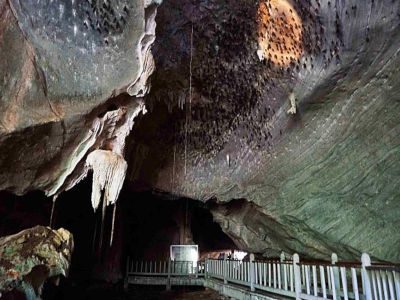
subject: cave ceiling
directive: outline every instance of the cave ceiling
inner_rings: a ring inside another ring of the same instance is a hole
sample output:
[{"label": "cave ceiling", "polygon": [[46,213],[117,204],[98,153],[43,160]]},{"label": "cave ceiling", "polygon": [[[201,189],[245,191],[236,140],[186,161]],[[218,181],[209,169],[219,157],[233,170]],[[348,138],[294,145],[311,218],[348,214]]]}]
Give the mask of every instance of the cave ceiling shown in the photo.
[{"label": "cave ceiling", "polygon": [[125,183],[136,189],[149,189],[202,201],[215,200],[210,210],[225,232],[242,248],[273,256],[280,251],[297,252],[321,259],[336,251],[344,258],[356,258],[364,251],[379,259],[399,261],[400,235],[397,229],[400,224],[400,121],[400,56],[400,1],[388,0],[368,1],[268,0],[259,1],[241,0],[164,0],[162,4],[148,1],[87,1],[80,2],[55,0],[38,7],[35,1],[0,1],[0,76],[0,187],[20,194],[38,188],[51,197],[73,186],[88,173],[86,156],[99,148],[125,157],[128,166]]}]

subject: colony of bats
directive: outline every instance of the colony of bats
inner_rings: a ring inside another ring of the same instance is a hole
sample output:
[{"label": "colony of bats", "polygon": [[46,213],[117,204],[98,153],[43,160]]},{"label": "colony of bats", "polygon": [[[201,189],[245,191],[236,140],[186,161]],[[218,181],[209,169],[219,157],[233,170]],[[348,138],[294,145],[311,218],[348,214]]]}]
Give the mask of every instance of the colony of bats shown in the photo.
[{"label": "colony of bats", "polygon": [[[313,70],[316,58],[325,68],[331,63],[338,63],[340,59],[339,55],[342,44],[342,33],[341,22],[335,3],[327,3],[332,15],[336,16],[334,36],[325,34],[326,28],[320,15],[321,4],[319,0],[262,0],[258,2],[247,0],[227,0],[215,2],[213,13],[197,22],[193,23],[193,101],[189,111],[188,86],[184,89],[186,96],[186,105],[182,110],[176,106],[173,113],[174,125],[174,140],[177,145],[184,145],[186,140],[188,152],[194,151],[211,157],[218,153],[233,136],[253,148],[269,149],[284,130],[276,128],[271,128],[266,125],[280,107],[288,100],[291,88],[297,79],[297,75],[302,69]],[[187,46],[187,65],[179,65],[189,77],[190,35],[191,23],[187,22],[185,30],[185,42]],[[267,39],[264,58],[261,62],[257,52],[263,39]],[[283,1],[290,4],[288,10],[278,10]],[[164,137],[167,129],[163,128],[161,133]],[[272,52],[277,56],[271,57]]]},{"label": "colony of bats", "polygon": [[96,31],[106,45],[109,43],[108,37],[118,35],[122,33],[127,21],[130,11],[128,7],[128,1],[113,1],[93,0],[81,1],[83,2],[78,1],[77,5],[81,5],[81,9],[77,10],[82,14],[82,22],[81,26],[84,32],[90,30],[94,32]]},{"label": "colony of bats", "polygon": [[303,52],[302,37],[302,22],[295,9],[286,1],[271,0],[260,2],[258,13],[258,42],[261,49],[260,56],[264,57],[276,65],[282,66],[286,66],[300,58]]}]

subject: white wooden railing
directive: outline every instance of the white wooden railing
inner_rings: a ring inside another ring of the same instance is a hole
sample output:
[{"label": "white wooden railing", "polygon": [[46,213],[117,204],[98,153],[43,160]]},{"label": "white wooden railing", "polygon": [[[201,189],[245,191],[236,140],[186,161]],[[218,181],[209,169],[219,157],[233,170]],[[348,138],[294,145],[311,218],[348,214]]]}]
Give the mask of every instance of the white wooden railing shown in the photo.
[{"label": "white wooden railing", "polygon": [[[313,300],[325,299],[340,300],[400,300],[400,267],[393,265],[372,264],[368,254],[363,254],[360,262],[339,262],[336,254],[333,254],[331,262],[301,262],[298,254],[294,254],[292,258],[286,259],[283,254],[280,259],[259,261],[254,259],[254,255],[250,255],[250,261],[222,260],[208,259],[204,262],[200,262],[196,265],[191,262],[175,262],[171,261],[153,262],[128,261],[127,268],[127,276],[144,276],[156,278],[166,278],[167,287],[171,282],[171,278],[194,278],[205,281],[216,279],[226,284],[230,283],[240,287],[246,288],[253,292],[262,291],[291,298]],[[189,285],[195,281],[180,281],[180,283]]]},{"label": "white wooden railing", "polygon": [[204,285],[204,262],[198,262],[196,263],[188,261],[133,261],[128,258],[127,265],[125,282],[124,283],[125,288],[128,288],[129,284],[154,285],[165,285],[167,289],[171,289],[171,286],[175,285],[182,286],[200,286]]},{"label": "white wooden railing", "polygon": [[369,290],[371,294],[368,299],[400,299],[400,267],[389,266],[371,266],[366,268],[368,274],[368,278],[366,284],[369,285]]},{"label": "white wooden railing", "polygon": [[337,256],[333,254],[331,263],[314,263],[300,262],[299,257],[296,253],[290,261],[283,258],[280,260],[256,261],[252,255],[250,261],[245,262],[228,260],[206,260],[206,279],[214,278],[222,280],[226,283],[232,283],[248,287],[253,291],[260,290],[283,296],[299,299],[308,299],[312,300],[321,299],[346,300],[350,299],[361,300],[379,300],[400,299],[400,268],[395,266],[379,265],[372,265],[368,255],[363,253],[361,263],[338,262]]},{"label": "white wooden railing", "polygon": [[196,263],[189,261],[133,261],[128,258],[127,265],[127,275],[130,276],[134,275],[143,276],[191,276],[191,275],[199,277],[204,276],[204,262],[200,262]]}]

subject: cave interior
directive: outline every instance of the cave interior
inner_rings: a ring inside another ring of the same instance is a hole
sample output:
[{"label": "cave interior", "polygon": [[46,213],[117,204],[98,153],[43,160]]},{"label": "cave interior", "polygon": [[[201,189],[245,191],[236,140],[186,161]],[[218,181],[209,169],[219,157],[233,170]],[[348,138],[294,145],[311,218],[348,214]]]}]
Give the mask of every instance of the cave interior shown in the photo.
[{"label": "cave interior", "polygon": [[[162,261],[170,259],[170,245],[198,245],[201,259],[220,257],[221,253],[244,251],[246,261],[279,259],[282,253],[292,259],[298,255],[302,262],[330,263],[337,255],[339,262],[357,264],[367,255],[373,264],[389,265],[398,277],[400,257],[400,0],[61,0],[41,1],[0,0],[0,299],[128,299],[123,287],[128,258],[138,261]],[[175,296],[162,294],[161,299]]]}]

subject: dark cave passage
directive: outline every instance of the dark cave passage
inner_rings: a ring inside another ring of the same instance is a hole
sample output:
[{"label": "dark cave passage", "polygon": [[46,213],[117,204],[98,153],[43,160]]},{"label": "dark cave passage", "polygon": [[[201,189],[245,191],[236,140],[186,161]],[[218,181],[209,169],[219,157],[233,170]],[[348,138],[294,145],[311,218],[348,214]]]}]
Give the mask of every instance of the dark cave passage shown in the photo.
[{"label": "dark cave passage", "polygon": [[[238,249],[230,238],[223,233],[219,224],[215,223],[207,205],[196,200],[176,198],[151,191],[139,192],[134,192],[127,186],[122,190],[117,205],[114,238],[110,247],[110,241],[112,218],[112,207],[107,208],[102,236],[101,231],[102,218],[100,208],[95,214],[90,202],[92,179],[89,177],[71,190],[60,195],[55,205],[53,220],[53,229],[62,227],[72,232],[74,239],[74,250],[68,279],[62,279],[62,283],[56,294],[48,292],[51,288],[47,288],[48,299],[70,299],[79,294],[86,295],[86,290],[95,283],[108,282],[112,284],[109,288],[121,288],[125,269],[125,262],[128,256],[137,260],[150,260],[157,261],[169,259],[170,244],[195,244],[199,246],[200,257],[205,257],[222,251]],[[39,224],[49,226],[52,201],[39,191],[19,197],[2,191],[0,206],[0,225],[1,235],[10,235],[22,230]]]},{"label": "dark cave passage", "polygon": [[132,258],[147,260],[166,260],[169,256],[169,246],[173,244],[197,244],[201,255],[206,255],[207,253],[226,249],[235,249],[237,248],[230,238],[225,235],[218,224],[214,222],[211,213],[208,211],[207,206],[197,201],[189,199],[166,200],[162,196],[156,195],[151,192],[129,194],[130,201],[126,196],[122,196],[121,206],[126,217],[122,219],[127,223],[125,227],[130,232],[126,235],[130,238],[126,240],[128,253]]},{"label": "dark cave passage", "polygon": [[20,196],[4,191],[0,191],[0,236],[5,236],[14,234],[24,229],[38,225],[49,226],[50,214],[52,204],[50,198],[46,199],[44,193],[36,191],[28,193],[24,196]]}]

